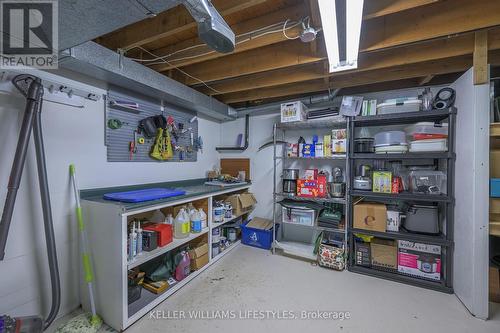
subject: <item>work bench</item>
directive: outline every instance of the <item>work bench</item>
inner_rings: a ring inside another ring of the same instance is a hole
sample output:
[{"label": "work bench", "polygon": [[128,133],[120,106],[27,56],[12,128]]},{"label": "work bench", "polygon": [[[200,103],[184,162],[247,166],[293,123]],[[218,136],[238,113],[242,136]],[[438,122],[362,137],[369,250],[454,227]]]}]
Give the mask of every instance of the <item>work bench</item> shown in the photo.
[{"label": "work bench", "polygon": [[[140,299],[128,305],[128,285],[127,276],[128,270],[138,267],[203,236],[211,244],[212,229],[231,222],[241,216],[235,216],[227,219],[222,223],[213,224],[212,219],[212,204],[215,197],[248,191],[250,184],[226,187],[210,186],[204,184],[205,179],[192,180],[84,190],[81,191],[83,215],[87,228],[92,257],[92,261],[95,272],[95,294],[97,310],[107,324],[119,331],[127,328],[188,283],[234,248],[239,245],[240,241],[235,242],[227,249],[214,257],[209,250],[209,263],[200,269],[193,272],[184,279],[178,282],[161,294],[155,294],[143,289]],[[201,233],[191,233],[188,238],[180,239],[174,238],[172,242],[165,246],[156,249],[150,252],[145,252],[130,260],[127,256],[127,225],[133,218],[143,218],[150,215],[156,210],[168,210],[175,206],[186,204],[192,201],[196,206],[202,207],[207,215],[207,228],[203,229]],[[160,187],[160,188],[174,188],[186,191],[184,195],[163,199],[138,203],[127,203],[104,200],[103,195],[108,193]],[[84,309],[89,310],[86,285],[81,283],[82,305]]]}]

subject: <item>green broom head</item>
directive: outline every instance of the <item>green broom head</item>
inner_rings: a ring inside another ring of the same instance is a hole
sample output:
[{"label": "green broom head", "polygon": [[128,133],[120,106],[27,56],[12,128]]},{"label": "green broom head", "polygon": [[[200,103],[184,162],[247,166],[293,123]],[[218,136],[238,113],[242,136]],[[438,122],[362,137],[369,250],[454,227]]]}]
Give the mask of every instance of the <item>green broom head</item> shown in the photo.
[{"label": "green broom head", "polygon": [[72,319],[67,323],[57,329],[56,333],[96,333],[100,329],[102,325],[102,321],[100,317],[96,315],[94,316],[85,313],[80,315],[79,315]]}]

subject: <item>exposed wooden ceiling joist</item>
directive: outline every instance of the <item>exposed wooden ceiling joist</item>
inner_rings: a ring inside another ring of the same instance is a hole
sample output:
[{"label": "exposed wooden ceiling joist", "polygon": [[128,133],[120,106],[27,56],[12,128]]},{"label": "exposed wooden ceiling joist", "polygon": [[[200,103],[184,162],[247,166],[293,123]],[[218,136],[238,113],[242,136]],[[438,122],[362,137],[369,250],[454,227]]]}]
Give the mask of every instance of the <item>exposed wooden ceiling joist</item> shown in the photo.
[{"label": "exposed wooden ceiling joist", "polygon": [[[422,44],[409,46],[401,49],[396,52],[393,50],[386,50],[378,52],[361,54],[359,60],[359,68],[350,72],[351,74],[366,71],[422,62],[471,54],[473,53],[474,45],[474,33],[440,40],[433,40]],[[316,63],[298,67],[288,67],[270,72],[266,72],[245,76],[230,80],[212,83],[209,85],[220,93],[215,92],[203,86],[197,87],[201,92],[213,95],[262,88],[289,83],[305,81],[331,76],[335,77],[344,74],[340,73],[335,73],[331,74],[325,71],[321,63]],[[494,29],[489,32],[489,49],[492,50],[500,49],[500,29]]]},{"label": "exposed wooden ceiling joist", "polygon": [[378,0],[374,1],[364,1],[364,12],[363,19],[365,20],[379,17],[396,13],[403,11],[412,9],[437,2],[438,0]]},{"label": "exposed wooden ceiling joist", "polygon": [[415,64],[399,66],[356,73],[345,73],[341,75],[330,78],[330,82],[327,85],[322,79],[305,82],[295,83],[272,87],[222,95],[217,98],[228,104],[244,101],[257,100],[265,98],[286,96],[302,92],[305,93],[317,91],[322,91],[330,89],[350,87],[409,78],[417,78],[428,75],[434,75],[458,72],[465,70],[472,66],[472,56],[468,55]]},{"label": "exposed wooden ceiling joist", "polygon": [[[177,67],[181,67],[218,58],[225,55],[214,51],[202,44],[198,47],[202,42],[197,38],[192,38],[187,40],[152,51],[156,55],[162,57],[174,53],[176,54],[172,57],[166,59],[171,63]],[[290,7],[272,12],[267,15],[249,19],[240,23],[236,24],[231,27],[236,36],[278,23],[284,22],[286,19],[295,20],[299,20],[308,15],[308,10],[304,3],[299,5]],[[233,54],[273,44],[287,40],[281,31],[281,25],[277,28],[272,29],[280,31],[271,34],[267,34],[256,38],[247,38],[252,35],[237,37],[237,44]],[[296,37],[301,30],[301,26],[297,26],[287,32],[288,36]],[[163,65],[154,66],[154,69],[161,72],[174,67],[168,63]],[[202,56],[191,58],[190,57],[202,54]],[[180,59],[178,62],[174,59]]]},{"label": "exposed wooden ceiling joist", "polygon": [[[321,52],[317,55],[311,55],[309,45],[296,40],[291,40],[284,42],[271,45],[237,54],[230,55],[198,64],[187,66],[183,68],[185,72],[203,81],[208,82],[227,79],[250,74],[268,71],[274,69],[310,63],[318,62],[326,58],[326,54]],[[192,78],[184,76],[184,83],[190,85],[199,83],[199,81]],[[181,75],[178,80],[183,80]]]},{"label": "exposed wooden ceiling joist", "polygon": [[408,44],[470,31],[500,25],[500,1],[484,0],[448,0],[438,2],[418,9],[401,12],[397,15],[390,15],[364,21],[362,28],[360,47],[361,52],[372,51]]},{"label": "exposed wooden ceiling joist", "polygon": [[[107,47],[113,50],[120,48],[127,49],[137,46],[144,45],[169,35],[171,35],[191,29],[196,28],[196,24],[191,16],[184,6],[180,5],[167,11],[160,13],[155,17],[138,22],[99,38],[98,42]],[[264,3],[269,0],[248,0],[244,1],[238,0],[213,0],[214,5],[222,16],[229,15],[236,12]]]}]

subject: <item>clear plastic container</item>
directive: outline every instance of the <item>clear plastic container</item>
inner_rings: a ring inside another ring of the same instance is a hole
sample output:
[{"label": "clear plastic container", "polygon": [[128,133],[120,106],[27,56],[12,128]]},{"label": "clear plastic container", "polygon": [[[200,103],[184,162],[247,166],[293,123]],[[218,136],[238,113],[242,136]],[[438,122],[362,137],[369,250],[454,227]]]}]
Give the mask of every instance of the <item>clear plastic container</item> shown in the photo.
[{"label": "clear plastic container", "polygon": [[382,103],[377,105],[377,114],[388,114],[399,113],[416,112],[421,110],[422,101],[416,97],[414,98],[407,98],[395,99],[387,100]]},{"label": "clear plastic container", "polygon": [[406,136],[405,132],[401,131],[383,131],[385,132],[380,132],[375,135],[374,138],[374,146],[377,147],[397,145],[405,145],[406,143]]},{"label": "clear plastic container", "polygon": [[282,219],[283,223],[289,223],[302,225],[313,226],[315,221],[316,210],[310,209],[290,209],[282,206]]},{"label": "clear plastic container", "polygon": [[414,193],[424,194],[443,195],[447,195],[447,178],[446,173],[441,171],[423,170],[417,170],[409,172],[410,186],[410,191]]},{"label": "clear plastic container", "polygon": [[448,123],[437,124],[432,122],[420,122],[406,128],[406,131],[409,136],[414,136],[418,134],[435,135],[444,137],[448,137]]},{"label": "clear plastic container", "polygon": [[410,147],[409,151],[412,152],[443,152],[448,150],[447,147],[447,139],[424,139],[426,140],[421,140],[411,141],[410,143]]},{"label": "clear plastic container", "polygon": [[181,208],[174,222],[174,237],[180,239],[188,237],[190,233],[190,219],[188,218],[186,213],[183,208]]}]

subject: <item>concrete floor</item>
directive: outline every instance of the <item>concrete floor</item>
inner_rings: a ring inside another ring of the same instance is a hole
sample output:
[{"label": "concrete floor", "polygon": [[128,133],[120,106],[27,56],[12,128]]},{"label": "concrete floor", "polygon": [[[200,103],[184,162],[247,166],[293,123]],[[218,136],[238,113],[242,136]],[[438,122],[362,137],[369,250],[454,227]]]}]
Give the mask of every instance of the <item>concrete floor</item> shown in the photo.
[{"label": "concrete floor", "polygon": [[[450,295],[347,272],[338,272],[322,268],[309,263],[277,255],[273,256],[267,251],[243,246],[239,246],[221,260],[156,308],[156,319],[145,316],[128,329],[126,333],[165,332],[252,332],[321,332],[396,332],[500,332],[500,304],[492,304],[492,315],[490,320],[484,321],[472,317],[454,295]],[[301,316],[302,311],[332,311],[349,313],[351,318],[342,320],[324,319],[267,319],[263,320],[253,319],[170,319],[165,317],[174,315],[176,311],[184,311],[187,318],[191,311],[234,310],[233,314],[239,317],[240,311],[281,311],[282,315],[292,315]]]}]

